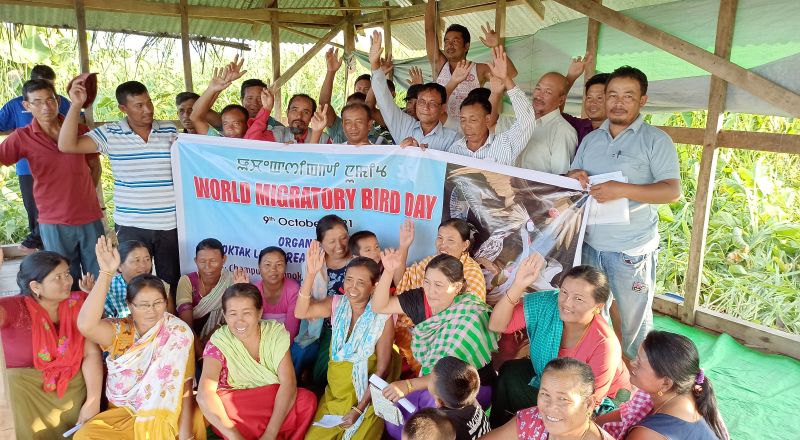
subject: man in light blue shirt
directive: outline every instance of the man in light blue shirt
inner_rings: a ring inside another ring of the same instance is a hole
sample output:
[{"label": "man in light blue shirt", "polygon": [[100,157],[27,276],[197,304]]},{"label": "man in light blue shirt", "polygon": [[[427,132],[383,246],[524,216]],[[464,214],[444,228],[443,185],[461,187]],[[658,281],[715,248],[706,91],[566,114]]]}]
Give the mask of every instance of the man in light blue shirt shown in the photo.
[{"label": "man in light blue shirt", "polygon": [[418,88],[416,104],[416,113],[417,119],[409,115],[397,106],[388,88],[385,75],[380,67],[381,43],[381,35],[377,31],[373,34],[369,56],[372,72],[372,89],[378,106],[391,135],[397,145],[404,146],[414,146],[443,151],[452,146],[459,137],[456,131],[445,128],[440,121],[442,113],[446,111],[447,94],[444,86],[434,83],[423,84]]},{"label": "man in light blue shirt", "polygon": [[681,195],[679,162],[674,144],[666,133],[644,122],[640,110],[647,101],[647,77],[635,67],[623,66],[613,72],[607,82],[605,100],[607,119],[600,127],[587,135],[581,143],[568,175],[580,181],[585,188],[589,187],[589,176],[619,171],[627,178],[627,183],[612,181],[591,185],[589,194],[601,203],[622,198],[629,199],[630,225],[587,225],[583,251],[583,263],[602,269],[608,277],[616,310],[612,306],[611,315],[615,330],[621,338],[623,351],[630,360],[634,358],[641,343],[652,327],[652,303],[655,286],[656,260],[659,243],[657,205],[677,201]]}]

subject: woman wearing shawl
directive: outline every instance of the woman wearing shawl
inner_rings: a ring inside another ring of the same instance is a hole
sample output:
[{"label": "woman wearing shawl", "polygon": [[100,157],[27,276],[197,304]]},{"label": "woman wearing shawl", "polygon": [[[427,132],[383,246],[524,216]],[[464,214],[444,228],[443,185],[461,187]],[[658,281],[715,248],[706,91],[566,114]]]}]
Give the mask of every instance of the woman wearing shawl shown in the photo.
[{"label": "woman wearing shawl", "polygon": [[[481,388],[476,399],[485,407],[490,401],[491,388],[496,377],[490,363],[492,352],[497,350],[497,334],[488,329],[491,308],[476,296],[463,291],[465,284],[463,266],[459,259],[447,254],[441,254],[433,258],[426,268],[422,288],[411,290],[394,297],[390,296],[392,274],[402,263],[400,251],[388,250],[381,255],[385,270],[376,288],[372,304],[375,311],[381,313],[405,314],[413,323],[411,348],[414,357],[421,365],[420,377],[392,383],[384,389],[384,396],[395,402],[405,396],[418,408],[435,407],[435,401],[428,391],[429,375],[435,363],[444,356],[453,356],[475,367],[479,372]],[[387,423],[387,429],[392,436],[399,439],[401,427]]]},{"label": "woman wearing shawl", "polygon": [[[307,437],[311,439],[380,439],[384,426],[383,421],[374,414],[368,380],[369,374],[375,374],[385,379],[391,376],[393,324],[387,315],[375,313],[370,302],[380,271],[379,265],[367,257],[358,257],[348,264],[343,285],[345,294],[316,301],[311,298],[312,285],[324,264],[324,253],[317,242],[313,241],[309,248],[306,263],[308,276],[302,285],[295,312],[299,318],[330,318],[332,326],[329,365],[327,371],[328,384],[315,416],[316,421],[327,414],[344,416],[342,424],[335,428],[324,428],[312,426]],[[399,357],[397,361],[395,370],[399,370]]]},{"label": "woman wearing shawl", "polygon": [[[450,255],[458,259],[462,263],[465,283],[465,290],[484,301],[486,297],[486,285],[483,273],[479,264],[472,259],[469,253],[473,243],[476,232],[475,228],[465,220],[454,218],[442,222],[439,226],[435,243],[437,255]],[[414,233],[413,222],[407,221],[400,228],[400,245],[401,265],[394,273],[394,281],[397,287],[395,291],[399,294],[412,290],[422,288],[425,275],[426,268],[435,255],[427,257],[408,267],[405,264],[409,249],[414,239]],[[400,316],[396,323],[395,341],[405,361],[414,375],[419,375],[420,365],[414,357],[411,348],[411,329],[414,324],[405,316]]]},{"label": "woman wearing shawl", "polygon": [[178,318],[166,312],[167,293],[161,280],[149,274],[137,276],[128,284],[126,299],[132,315],[119,319],[102,319],[103,308],[111,280],[120,263],[120,255],[105,236],[100,236],[96,249],[100,269],[98,278],[79,313],[77,320],[78,329],[87,339],[99,345],[108,355],[106,361],[108,372],[106,387],[109,409],[89,420],[74,436],[75,440],[95,439],[205,439],[205,428],[200,411],[193,412],[192,382],[194,376],[193,335],[190,327]]},{"label": "woman wearing shawl", "polygon": [[207,238],[198,243],[196,250],[195,262],[198,270],[183,276],[179,280],[176,292],[176,308],[179,318],[190,325],[199,341],[195,346],[197,358],[201,357],[204,345],[210,336],[224,321],[221,305],[221,299],[225,290],[233,284],[239,282],[246,283],[250,281],[241,269],[233,273],[224,268],[226,257],[223,246],[217,239]]},{"label": "woman wearing shawl", "polygon": [[482,436],[480,440],[506,440],[510,439],[529,440],[548,440],[556,438],[567,440],[614,440],[614,438],[596,424],[591,417],[597,402],[595,398],[595,378],[589,365],[573,358],[566,357],[554,359],[547,363],[542,372],[538,394],[538,405],[518,412],[510,421]]},{"label": "woman wearing shawl", "polygon": [[[316,273],[311,292],[312,297],[316,300],[321,300],[341,294],[346,268],[352,257],[349,250],[349,234],[347,224],[343,219],[335,215],[326,215],[317,222],[316,231],[316,237],[319,245],[324,252],[324,260],[320,270]],[[297,369],[300,370],[313,363],[312,380],[315,389],[320,391],[324,388],[327,375],[331,337],[331,327],[329,319],[310,319],[301,321],[299,333],[291,350],[292,357]],[[311,275],[306,272],[306,265],[302,265],[302,280],[308,279]]]},{"label": "woman wearing shawl", "polygon": [[0,298],[0,330],[8,375],[9,393],[17,436],[22,439],[56,439],[77,423],[84,423],[99,412],[102,384],[102,361],[100,351],[96,344],[84,339],[77,326],[77,315],[87,295],[82,292],[71,292],[72,279],[67,259],[55,252],[42,251],[27,256],[20,265],[17,279],[22,295]]},{"label": "woman wearing shawl", "polygon": [[262,320],[263,304],[262,296],[255,286],[245,283],[230,286],[223,294],[222,305],[226,324],[214,332],[204,350],[203,369],[198,388],[197,402],[216,433],[230,440],[283,439],[298,440],[303,438],[311,422],[316,406],[316,398],[310,391],[297,388],[289,350],[290,342],[289,335],[281,323],[273,321]]},{"label": "woman wearing shawl", "polygon": [[529,337],[531,358],[507,361],[500,370],[496,389],[494,390],[490,422],[493,427],[501,426],[520,409],[536,405],[541,371],[550,360],[562,357],[571,357],[587,363],[593,369],[595,380],[595,399],[601,406],[597,408],[598,414],[614,409],[615,405],[609,398],[616,398],[619,390],[630,390],[629,372],[622,360],[621,346],[613,331],[599,313],[611,294],[606,275],[591,266],[576,266],[566,272],[562,279],[560,289],[526,293],[526,289],[537,279],[545,261],[539,254],[533,254],[522,262],[516,272],[514,282],[505,296],[495,305],[489,325],[493,331],[508,333],[526,329]]},{"label": "woman wearing shawl", "polygon": [[[117,273],[112,279],[104,308],[105,317],[112,318],[123,318],[130,315],[130,311],[127,305],[126,298],[127,285],[135,276],[152,273],[152,256],[146,244],[137,240],[127,240],[119,244],[118,249],[122,260]],[[85,274],[79,285],[84,292],[89,293],[94,285],[95,281],[91,274]],[[168,307],[168,311],[174,314],[174,301]],[[170,286],[164,281],[165,287],[169,293]]]}]

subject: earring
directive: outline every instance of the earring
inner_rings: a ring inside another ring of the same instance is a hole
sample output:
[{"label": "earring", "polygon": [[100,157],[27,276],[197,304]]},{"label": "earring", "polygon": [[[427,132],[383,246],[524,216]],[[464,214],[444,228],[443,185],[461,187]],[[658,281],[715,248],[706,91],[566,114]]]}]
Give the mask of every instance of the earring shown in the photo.
[{"label": "earring", "polygon": [[663,396],[664,392],[663,394],[663,391],[659,390],[657,393],[657,394],[659,397]]}]

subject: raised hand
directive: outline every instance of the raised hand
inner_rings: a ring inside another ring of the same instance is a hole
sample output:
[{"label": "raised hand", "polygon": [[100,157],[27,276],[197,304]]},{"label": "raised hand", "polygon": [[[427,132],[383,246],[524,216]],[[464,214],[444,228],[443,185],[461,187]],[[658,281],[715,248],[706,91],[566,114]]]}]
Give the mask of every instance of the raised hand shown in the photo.
[{"label": "raised hand", "polygon": [[121,261],[119,252],[113,245],[112,241],[103,235],[98,238],[96,246],[96,254],[100,270],[114,274],[116,273]]},{"label": "raised hand", "polygon": [[236,283],[250,283],[250,279],[246,272],[245,272],[243,268],[238,268],[233,271],[233,282]]},{"label": "raised hand", "polygon": [[503,47],[502,46],[492,47],[492,62],[488,64],[491,74],[504,82],[508,77],[508,59]]},{"label": "raised hand", "polygon": [[393,59],[390,53],[386,58],[381,58],[380,61],[380,67],[384,74],[388,76],[393,70],[393,68],[394,70]]},{"label": "raised hand", "polygon": [[341,67],[343,63],[343,58],[339,56],[338,49],[330,48],[325,54],[327,69],[328,72],[334,72],[338,71]]},{"label": "raised hand", "polygon": [[574,79],[578,78],[585,70],[587,65],[592,61],[593,57],[591,53],[586,53],[583,57],[579,56],[573,58],[567,72],[567,77]]},{"label": "raised hand", "polygon": [[81,291],[88,293],[91,291],[95,284],[95,279],[92,274],[87,272],[83,275],[79,281],[79,287]]},{"label": "raised hand", "polygon": [[417,84],[424,84],[423,72],[420,68],[415,66],[410,68],[409,75],[410,77],[408,81],[409,86]]},{"label": "raised hand", "polygon": [[322,266],[324,265],[325,257],[324,251],[317,240],[313,240],[310,245],[307,251],[306,261],[307,273],[310,276],[314,276],[321,271]]},{"label": "raised hand", "polygon": [[413,242],[414,238],[414,222],[410,219],[406,219],[401,226],[399,236],[400,247],[404,249],[408,249]]},{"label": "raised hand", "polygon": [[214,68],[212,72],[212,76],[210,80],[208,88],[215,92],[221,92],[231,84],[225,79],[228,75],[228,70],[230,69],[230,65],[224,66],[226,67]]},{"label": "raised hand", "polygon": [[403,262],[401,260],[401,256],[399,251],[394,249],[389,248],[381,251],[381,261],[384,267],[384,271],[393,272],[398,269]]},{"label": "raised hand", "polygon": [[83,79],[74,82],[68,93],[69,97],[73,104],[79,107],[83,106],[87,99],[87,92],[85,88]]},{"label": "raised hand", "polygon": [[500,40],[499,36],[496,31],[492,28],[488,22],[480,27],[485,36],[479,38],[480,40],[486,47],[493,48],[500,44]]},{"label": "raised hand", "polygon": [[459,84],[465,80],[468,76],[471,69],[473,63],[469,61],[465,60],[460,60],[457,64],[451,76],[451,81]]},{"label": "raised hand", "polygon": [[240,78],[247,73],[247,70],[242,70],[244,62],[244,58],[239,58],[238,53],[232,62],[228,66],[227,75],[225,78],[228,84]]},{"label": "raised hand", "polygon": [[328,109],[329,105],[325,104],[319,108],[313,115],[309,125],[312,131],[316,132],[320,132],[324,130],[328,125],[329,121],[328,113]]},{"label": "raised hand", "polygon": [[503,94],[505,91],[505,85],[503,80],[495,76],[490,74],[490,79],[489,83],[491,92],[495,94]]},{"label": "raised hand", "polygon": [[538,279],[545,264],[544,258],[538,253],[533,253],[521,262],[517,269],[515,277],[514,284],[527,287],[534,283]]},{"label": "raised hand", "polygon": [[379,68],[381,59],[382,47],[382,36],[380,32],[376,30],[372,33],[369,55],[369,60],[373,70]]},{"label": "raised hand", "polygon": [[275,100],[275,93],[273,89],[268,85],[267,87],[263,87],[261,93],[260,97],[263,108],[269,111],[271,111],[273,107]]}]

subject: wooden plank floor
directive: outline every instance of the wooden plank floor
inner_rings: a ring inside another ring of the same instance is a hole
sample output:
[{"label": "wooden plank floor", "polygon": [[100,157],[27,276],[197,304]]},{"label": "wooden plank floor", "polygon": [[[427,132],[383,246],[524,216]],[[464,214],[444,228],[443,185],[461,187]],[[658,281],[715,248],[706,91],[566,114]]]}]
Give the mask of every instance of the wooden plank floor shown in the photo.
[{"label": "wooden plank floor", "polygon": [[[13,425],[13,419],[9,404],[11,399],[8,394],[8,390],[4,356],[2,348],[2,344],[0,344],[0,440],[12,440],[16,438]],[[17,294],[19,290],[16,284],[16,276],[21,259],[13,259],[9,260],[5,260],[0,267],[0,296],[5,296]]]}]

